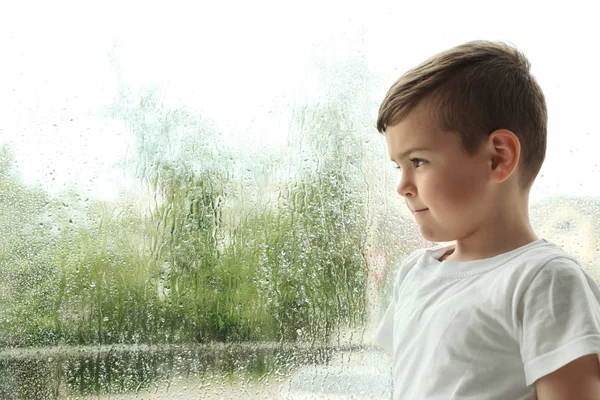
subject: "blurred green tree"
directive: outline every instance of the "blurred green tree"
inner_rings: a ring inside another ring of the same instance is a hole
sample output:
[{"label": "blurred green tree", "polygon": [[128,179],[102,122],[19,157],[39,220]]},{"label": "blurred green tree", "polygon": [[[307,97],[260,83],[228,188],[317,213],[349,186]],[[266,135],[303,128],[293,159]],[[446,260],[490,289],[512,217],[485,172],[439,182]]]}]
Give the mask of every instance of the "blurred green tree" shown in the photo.
[{"label": "blurred green tree", "polygon": [[7,146],[1,146],[0,151],[0,272],[3,278],[0,283],[0,346],[6,343],[15,342],[23,343],[27,341],[31,332],[53,331],[54,321],[49,317],[55,309],[54,299],[56,290],[55,271],[49,259],[49,249],[53,239],[50,221],[47,214],[48,198],[42,190],[25,185],[16,172],[14,155]]}]

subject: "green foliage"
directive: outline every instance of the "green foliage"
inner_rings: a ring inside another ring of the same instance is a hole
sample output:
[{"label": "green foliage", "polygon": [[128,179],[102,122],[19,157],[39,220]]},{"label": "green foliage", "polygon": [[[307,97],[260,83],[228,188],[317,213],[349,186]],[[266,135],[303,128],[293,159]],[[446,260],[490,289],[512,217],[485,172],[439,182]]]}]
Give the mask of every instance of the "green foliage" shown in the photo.
[{"label": "green foliage", "polygon": [[0,273],[2,277],[0,284],[0,347],[7,342],[20,339],[22,335],[18,328],[22,323],[32,327],[46,326],[46,319],[53,307],[52,301],[56,293],[55,269],[49,261],[48,255],[52,240],[50,229],[46,216],[47,197],[42,191],[25,186],[13,169],[14,157],[7,147],[1,147],[0,152]]},{"label": "green foliage", "polygon": [[108,210],[97,209],[95,219],[99,222],[97,226],[89,230],[79,228],[68,230],[64,229],[54,255],[54,261],[60,266],[62,273],[62,282],[56,302],[63,326],[70,331],[69,340],[81,344],[93,343],[144,342],[153,340],[155,331],[152,327],[154,320],[152,316],[157,303],[156,294],[149,290],[152,286],[152,270],[148,268],[144,258],[135,247],[139,240],[132,229],[136,221],[122,209],[115,219]]},{"label": "green foliage", "polygon": [[[350,76],[341,74],[342,81],[334,84],[326,102],[302,105],[294,111],[290,149],[298,161],[293,177],[279,182],[263,173],[256,186],[247,187],[230,161],[235,157],[221,146],[215,126],[185,109],[165,109],[155,89],[142,93],[138,99],[122,86],[119,99],[104,112],[109,116],[126,122],[135,138],[135,156],[122,166],[133,172],[148,194],[140,208],[125,200],[111,204],[78,199],[75,192],[48,199],[41,193],[25,188],[15,177],[6,173],[10,164],[5,151],[0,159],[0,226],[13,232],[0,252],[2,267],[9,270],[8,294],[1,298],[12,325],[0,324],[0,339],[6,344],[23,346],[68,343],[78,344],[226,342],[267,340],[323,342],[343,326],[363,324],[365,317],[366,266],[361,253],[365,250],[366,192],[362,162],[364,158],[361,117],[352,116],[361,106],[364,77],[345,85]],[[252,190],[267,192],[257,204],[245,205],[243,196]],[[11,215],[19,215],[20,223],[15,225]],[[275,192],[278,200],[268,199]]]}]

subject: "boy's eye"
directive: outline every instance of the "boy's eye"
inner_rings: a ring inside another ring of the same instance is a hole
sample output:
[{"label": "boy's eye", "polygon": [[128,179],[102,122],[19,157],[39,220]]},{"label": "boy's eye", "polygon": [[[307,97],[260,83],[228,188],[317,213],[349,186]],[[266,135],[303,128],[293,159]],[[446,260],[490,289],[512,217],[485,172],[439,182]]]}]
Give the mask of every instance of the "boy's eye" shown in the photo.
[{"label": "boy's eye", "polygon": [[[413,158],[409,160],[413,165],[416,169],[417,168],[421,166],[426,163],[427,163],[427,161],[419,158]],[[402,170],[402,167],[394,163],[393,167],[398,170]]]},{"label": "boy's eye", "polygon": [[426,161],[422,159],[418,158],[412,158],[410,160],[417,169],[419,167],[426,163]]}]

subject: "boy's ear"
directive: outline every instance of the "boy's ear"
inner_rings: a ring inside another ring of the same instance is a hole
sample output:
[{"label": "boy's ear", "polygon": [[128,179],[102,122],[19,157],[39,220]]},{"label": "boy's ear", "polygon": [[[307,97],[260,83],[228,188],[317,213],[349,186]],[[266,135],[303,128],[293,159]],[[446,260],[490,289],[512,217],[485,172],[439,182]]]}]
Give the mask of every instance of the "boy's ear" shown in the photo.
[{"label": "boy's ear", "polygon": [[504,181],[510,177],[517,167],[519,161],[521,148],[519,139],[513,132],[505,129],[500,129],[491,133],[488,138],[489,148],[491,152],[490,162],[490,173],[493,180],[499,183]]}]

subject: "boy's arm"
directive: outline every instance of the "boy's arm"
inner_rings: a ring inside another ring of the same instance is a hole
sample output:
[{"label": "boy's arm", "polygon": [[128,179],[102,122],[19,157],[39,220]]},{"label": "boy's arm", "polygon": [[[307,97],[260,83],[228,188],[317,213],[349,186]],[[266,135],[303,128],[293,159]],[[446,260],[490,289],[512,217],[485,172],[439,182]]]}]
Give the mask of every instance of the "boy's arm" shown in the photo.
[{"label": "boy's arm", "polygon": [[579,358],[573,361],[559,369],[537,380],[535,385],[537,393],[538,400],[596,400],[600,399],[600,364],[597,354],[591,354]]},{"label": "boy's arm", "polygon": [[[585,399],[592,399],[600,400],[600,369],[598,359],[600,352],[600,288],[575,260],[564,257],[559,257],[545,263],[528,285],[520,299],[519,318],[520,349],[525,373],[527,386],[535,386],[540,400]],[[583,393],[575,395],[571,393]]]}]

